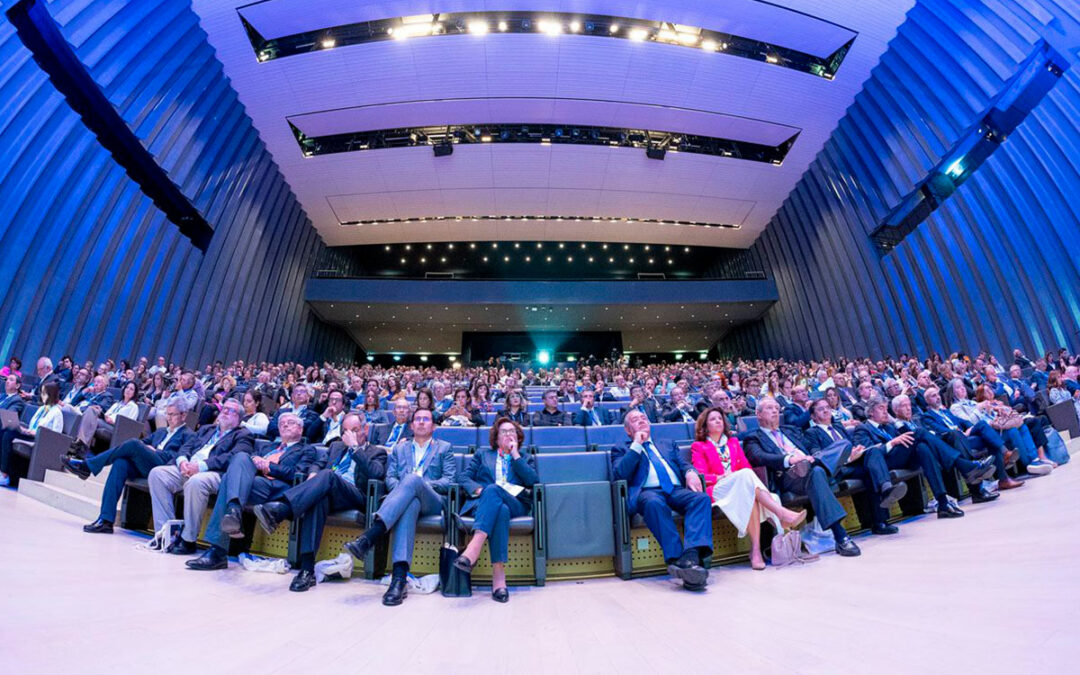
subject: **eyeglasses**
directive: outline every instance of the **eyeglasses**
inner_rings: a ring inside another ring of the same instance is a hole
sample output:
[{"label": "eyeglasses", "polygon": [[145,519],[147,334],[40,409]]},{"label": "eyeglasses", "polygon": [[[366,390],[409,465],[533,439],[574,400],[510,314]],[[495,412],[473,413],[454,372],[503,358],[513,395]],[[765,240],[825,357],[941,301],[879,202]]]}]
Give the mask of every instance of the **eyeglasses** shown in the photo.
[{"label": "eyeglasses", "polygon": [[504,429],[498,431],[498,435],[503,436],[517,436],[517,429]]}]

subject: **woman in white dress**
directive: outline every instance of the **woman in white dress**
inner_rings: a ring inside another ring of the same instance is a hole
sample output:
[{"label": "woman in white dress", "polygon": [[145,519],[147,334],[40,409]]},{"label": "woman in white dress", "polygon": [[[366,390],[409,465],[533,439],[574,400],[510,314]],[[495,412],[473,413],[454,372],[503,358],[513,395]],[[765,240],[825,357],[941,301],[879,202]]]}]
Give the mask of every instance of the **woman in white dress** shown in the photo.
[{"label": "woman in white dress", "polygon": [[262,412],[262,396],[258,391],[250,389],[243,394],[242,404],[244,409],[244,415],[241,422],[242,426],[246,428],[254,435],[260,438],[264,438],[269,424],[269,420],[266,414]]},{"label": "woman in white dress", "polygon": [[772,522],[777,532],[797,527],[805,520],[806,512],[790,510],[784,507],[776,495],[771,494],[755,473],[745,456],[738,439],[731,433],[725,413],[720,408],[710,408],[700,415],[696,424],[695,441],[691,447],[692,463],[705,477],[706,491],[712,497],[713,505],[719,507],[737,529],[740,537],[749,535],[751,541],[750,558],[753,569],[764,570],[765,565],[760,546],[760,524],[767,520]]}]

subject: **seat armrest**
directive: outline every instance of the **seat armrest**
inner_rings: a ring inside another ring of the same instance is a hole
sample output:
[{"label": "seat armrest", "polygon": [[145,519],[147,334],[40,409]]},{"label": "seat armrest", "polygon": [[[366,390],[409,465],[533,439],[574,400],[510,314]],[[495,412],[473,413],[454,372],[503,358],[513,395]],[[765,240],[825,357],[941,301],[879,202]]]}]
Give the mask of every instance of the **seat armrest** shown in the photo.
[{"label": "seat armrest", "polygon": [[534,549],[546,552],[547,548],[546,527],[546,489],[544,484],[540,483],[535,483],[532,489],[532,504],[534,523]]}]

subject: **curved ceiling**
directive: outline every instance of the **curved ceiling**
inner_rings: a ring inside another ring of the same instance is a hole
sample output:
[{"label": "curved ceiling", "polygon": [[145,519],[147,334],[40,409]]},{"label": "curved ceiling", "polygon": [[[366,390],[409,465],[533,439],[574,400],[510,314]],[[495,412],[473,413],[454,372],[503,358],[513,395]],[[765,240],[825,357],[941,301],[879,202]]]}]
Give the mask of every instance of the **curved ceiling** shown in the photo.
[{"label": "curved ceiling", "polygon": [[[638,2],[602,0],[459,2],[320,0],[194,0],[193,5],[255,126],[324,240],[331,246],[415,241],[529,239],[635,242],[740,247],[752,244],[812,161],[877,62],[913,0],[785,0],[771,4],[755,0]],[[439,12],[526,10],[610,15],[676,23],[735,34],[820,56],[829,54],[857,35],[832,80],[765,62],[673,44],[602,39],[581,34],[461,34],[355,44],[259,62],[241,17],[267,39],[361,22]],[[312,136],[428,125],[485,123],[623,126],[771,144],[798,135],[780,166],[721,156],[669,152],[662,162],[646,158],[643,148],[580,145],[498,144],[457,145],[450,156],[436,157],[427,146],[370,150],[304,157],[293,128]],[[642,222],[578,223],[535,218],[570,215],[627,218],[726,224],[738,227],[710,228]],[[429,223],[418,221],[441,216],[533,216],[533,220]]]}]

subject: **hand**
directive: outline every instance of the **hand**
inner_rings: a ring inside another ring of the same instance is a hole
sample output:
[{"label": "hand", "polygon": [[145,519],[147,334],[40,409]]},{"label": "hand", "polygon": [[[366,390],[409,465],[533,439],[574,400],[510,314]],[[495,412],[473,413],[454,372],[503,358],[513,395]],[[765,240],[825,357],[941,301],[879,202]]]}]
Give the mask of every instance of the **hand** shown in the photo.
[{"label": "hand", "polygon": [[355,431],[351,430],[344,430],[341,434],[341,438],[347,447],[354,447],[359,445],[357,435]]},{"label": "hand", "polygon": [[635,443],[642,445],[649,440],[649,433],[646,431],[636,431],[633,437]]},{"label": "hand", "polygon": [[913,432],[905,432],[889,441],[887,445],[891,448],[900,445],[907,447],[913,444],[915,440]]},{"label": "hand", "polygon": [[263,457],[256,457],[252,457],[252,461],[257,471],[261,473],[265,473],[268,469],[269,463],[267,459]]},{"label": "hand", "polygon": [[790,455],[790,459],[789,463],[792,464],[805,461],[810,462],[814,461],[812,457],[802,452],[802,451],[797,450]]},{"label": "hand", "polygon": [[851,463],[857,460],[864,454],[865,450],[865,446],[861,445],[854,447],[846,463]]},{"label": "hand", "polygon": [[317,475],[317,472],[311,472],[310,474],[309,472],[308,478],[309,480],[313,478]]},{"label": "hand", "polygon": [[703,492],[703,488],[699,474],[695,471],[691,470],[686,472],[685,476],[686,480],[686,485],[691,491],[698,492]]},{"label": "hand", "polygon": [[512,458],[516,460],[521,458],[517,443],[517,439],[515,437],[510,443],[509,451]]},{"label": "hand", "polygon": [[478,487],[473,491],[472,496],[475,497],[479,497],[482,492],[483,487]]},{"label": "hand", "polygon": [[199,468],[197,464],[193,462],[187,461],[182,461],[180,465],[180,470],[181,474],[185,477],[190,477],[198,473]]}]

